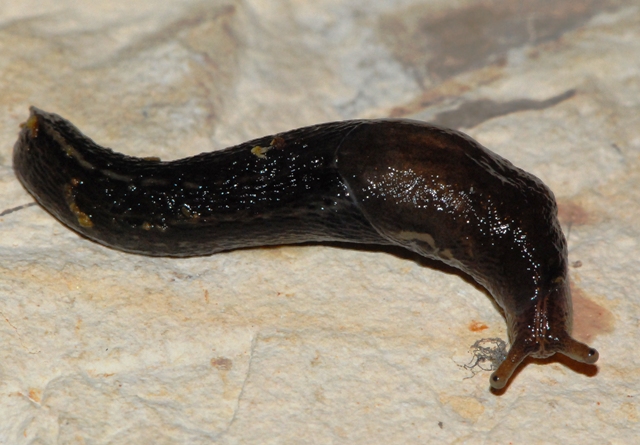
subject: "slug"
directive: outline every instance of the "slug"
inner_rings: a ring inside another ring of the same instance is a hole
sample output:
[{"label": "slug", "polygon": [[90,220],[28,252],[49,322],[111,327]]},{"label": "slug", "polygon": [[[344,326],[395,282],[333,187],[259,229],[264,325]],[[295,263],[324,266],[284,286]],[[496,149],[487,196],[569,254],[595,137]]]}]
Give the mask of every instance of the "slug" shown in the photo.
[{"label": "slug", "polygon": [[122,155],[96,144],[65,119],[33,107],[14,147],[13,166],[20,181],[42,207],[70,228],[92,240],[115,249],[143,255],[184,257],[209,254],[245,247],[331,241],[399,246],[462,270],[488,290],[505,314],[510,342],[509,353],[490,378],[492,388],[502,389],[525,357],[544,358],[560,353],[578,362],[594,364],[599,352],[571,337],[572,309],[567,268],[567,245],[558,221],[554,195],[538,178],[518,168],[460,132],[417,121],[403,120],[357,120],[320,124],[250,141],[230,148],[170,162]]}]

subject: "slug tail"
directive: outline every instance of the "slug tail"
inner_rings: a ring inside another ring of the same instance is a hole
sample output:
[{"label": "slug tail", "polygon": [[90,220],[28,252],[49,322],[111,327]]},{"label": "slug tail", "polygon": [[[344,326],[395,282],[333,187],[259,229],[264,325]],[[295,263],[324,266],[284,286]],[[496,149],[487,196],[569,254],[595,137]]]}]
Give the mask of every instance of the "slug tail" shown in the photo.
[{"label": "slug tail", "polygon": [[29,119],[23,124],[13,152],[13,164],[16,176],[42,207],[67,226],[86,237],[107,246],[132,253],[156,256],[186,257],[204,255],[241,248],[313,242],[338,242],[388,244],[362,213],[358,204],[351,196],[335,165],[335,153],[340,143],[361,121],[347,121],[322,124],[259,138],[229,148],[163,163],[159,158],[128,156],[100,146],[61,116],[31,107]]}]

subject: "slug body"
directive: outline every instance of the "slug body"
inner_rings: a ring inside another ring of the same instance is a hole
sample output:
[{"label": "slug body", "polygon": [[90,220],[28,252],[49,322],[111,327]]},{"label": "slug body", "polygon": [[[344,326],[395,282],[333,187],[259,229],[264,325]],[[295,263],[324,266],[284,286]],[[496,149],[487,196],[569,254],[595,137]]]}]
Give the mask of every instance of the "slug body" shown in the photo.
[{"label": "slug body", "polygon": [[322,124],[262,138],[227,149],[170,162],[126,156],[98,146],[62,117],[33,108],[14,148],[14,168],[22,184],[46,210],[75,231],[109,247],[145,255],[180,256],[204,255],[237,248],[282,244],[335,241],[400,246],[463,270],[488,290],[505,313],[511,346],[506,358],[490,378],[493,388],[502,388],[525,357],[545,358],[559,352],[581,363],[596,363],[598,352],[571,337],[572,309],[568,278],[566,243],[557,219],[557,208],[552,192],[536,177],[518,168],[461,133],[420,122],[404,120],[361,120]]}]

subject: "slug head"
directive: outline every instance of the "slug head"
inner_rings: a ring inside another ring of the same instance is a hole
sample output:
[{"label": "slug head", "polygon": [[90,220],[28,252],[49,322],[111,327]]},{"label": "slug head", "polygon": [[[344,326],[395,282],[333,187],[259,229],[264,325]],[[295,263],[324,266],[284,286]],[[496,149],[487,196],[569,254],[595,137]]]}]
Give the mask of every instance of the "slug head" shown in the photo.
[{"label": "slug head", "polygon": [[506,316],[511,344],[507,357],[491,377],[491,387],[498,389],[503,388],[515,370],[527,356],[544,359],[558,352],[580,362],[592,364],[598,359],[598,352],[571,337],[571,298],[567,278],[567,253],[566,242],[557,218],[557,206],[552,192],[536,177],[520,169],[461,133],[427,124],[407,121],[381,121],[359,124],[342,142],[336,153],[337,167],[363,214],[381,235],[393,244],[400,245],[429,258],[442,261],[467,273],[490,292]]},{"label": "slug head", "polygon": [[490,383],[493,389],[502,389],[508,382],[513,373],[526,357],[539,358],[546,358],[559,353],[581,363],[593,364],[600,358],[597,350],[576,340],[570,335],[572,316],[570,291],[567,284],[563,284],[550,291],[545,297],[538,300],[529,308],[513,317],[507,316],[511,345],[506,357],[495,372],[490,376]]}]

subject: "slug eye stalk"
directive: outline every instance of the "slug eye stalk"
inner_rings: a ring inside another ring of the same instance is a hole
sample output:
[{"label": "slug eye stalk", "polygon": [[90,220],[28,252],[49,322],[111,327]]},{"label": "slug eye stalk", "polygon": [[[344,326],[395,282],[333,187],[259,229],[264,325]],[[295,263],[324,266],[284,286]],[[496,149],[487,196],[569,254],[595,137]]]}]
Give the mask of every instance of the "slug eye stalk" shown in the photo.
[{"label": "slug eye stalk", "polygon": [[521,337],[511,346],[505,359],[500,365],[497,370],[493,372],[490,378],[491,387],[495,389],[500,389],[504,388],[517,368],[527,356],[531,356],[535,358],[545,358],[558,353],[562,354],[578,362],[588,364],[592,364],[596,363],[599,357],[598,351],[566,335],[561,338],[557,338],[552,344],[547,343],[547,347],[544,353],[540,353],[540,344],[532,345]]}]

